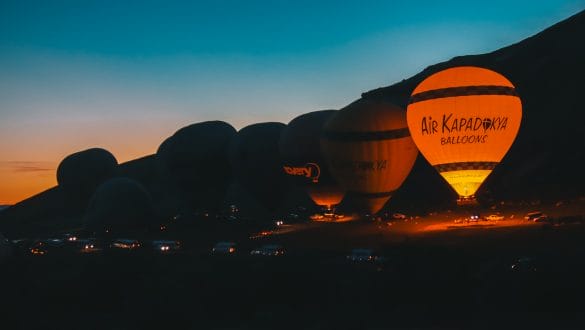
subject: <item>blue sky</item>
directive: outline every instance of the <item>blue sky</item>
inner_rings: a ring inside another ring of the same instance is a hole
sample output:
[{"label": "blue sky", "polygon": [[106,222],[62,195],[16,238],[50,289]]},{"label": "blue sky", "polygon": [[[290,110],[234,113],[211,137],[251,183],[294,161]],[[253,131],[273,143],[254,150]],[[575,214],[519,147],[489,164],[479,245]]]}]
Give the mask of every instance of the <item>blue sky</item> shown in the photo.
[{"label": "blue sky", "polygon": [[245,1],[188,1],[184,2],[156,1],[3,1],[0,13],[0,62],[2,94],[1,115],[10,117],[85,113],[89,117],[106,114],[131,118],[139,112],[156,115],[163,112],[173,116],[191,116],[195,120],[219,118],[230,121],[237,127],[257,121],[270,120],[288,121],[295,115],[321,108],[339,108],[357,98],[361,92],[391,83],[414,74],[429,65],[459,55],[491,51],[528,36],[585,8],[585,1]]},{"label": "blue sky", "polygon": [[407,78],[428,66],[455,56],[488,52],[518,41],[585,9],[585,0],[557,1],[220,1],[2,1],[0,5],[0,162],[34,161],[57,162],[69,153],[94,146],[108,148],[121,162],[154,152],[163,139],[181,127],[199,121],[217,119],[228,121],[237,128],[256,122],[269,121],[287,122],[303,113],[326,108],[341,108],[359,97],[362,92]]}]

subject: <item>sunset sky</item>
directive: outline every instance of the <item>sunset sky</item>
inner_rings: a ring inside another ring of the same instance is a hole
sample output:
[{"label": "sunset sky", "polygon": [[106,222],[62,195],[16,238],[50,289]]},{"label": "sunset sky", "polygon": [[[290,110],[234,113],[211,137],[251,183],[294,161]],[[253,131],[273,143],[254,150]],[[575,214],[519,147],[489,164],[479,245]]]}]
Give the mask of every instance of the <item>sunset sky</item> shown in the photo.
[{"label": "sunset sky", "polygon": [[155,152],[161,141],[183,126],[205,120],[225,120],[238,129],[255,122],[278,121],[286,123],[300,114],[320,109],[338,109],[358,98],[362,92],[402,80],[433,64],[455,56],[488,52],[521,40],[584,9],[585,1],[258,1],[12,1],[2,0],[0,4],[0,204],[11,204],[56,185],[55,172],[60,160],[70,153],[93,147],[101,147],[110,151],[122,162]]}]

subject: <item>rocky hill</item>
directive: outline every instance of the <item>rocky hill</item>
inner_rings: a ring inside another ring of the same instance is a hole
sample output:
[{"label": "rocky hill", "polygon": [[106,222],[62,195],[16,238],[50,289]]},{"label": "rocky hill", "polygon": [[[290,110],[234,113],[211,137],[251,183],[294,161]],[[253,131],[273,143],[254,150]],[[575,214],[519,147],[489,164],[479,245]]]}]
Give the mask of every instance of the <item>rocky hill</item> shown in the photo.
[{"label": "rocky hill", "polygon": [[[410,94],[419,83],[427,77],[446,68],[469,65],[483,67],[502,73],[514,84],[522,99],[523,109],[522,124],[516,140],[507,155],[479,190],[480,199],[550,199],[579,196],[585,194],[585,176],[582,171],[585,166],[585,100],[579,96],[585,89],[585,10],[525,40],[487,54],[462,56],[428,67],[417,75],[390,86],[376,89],[362,94],[362,98],[385,99],[406,107]],[[410,177],[401,190],[401,198],[408,199],[418,196],[420,200],[444,200],[455,196],[453,192],[446,190],[443,183],[423,157],[420,156]]]}]

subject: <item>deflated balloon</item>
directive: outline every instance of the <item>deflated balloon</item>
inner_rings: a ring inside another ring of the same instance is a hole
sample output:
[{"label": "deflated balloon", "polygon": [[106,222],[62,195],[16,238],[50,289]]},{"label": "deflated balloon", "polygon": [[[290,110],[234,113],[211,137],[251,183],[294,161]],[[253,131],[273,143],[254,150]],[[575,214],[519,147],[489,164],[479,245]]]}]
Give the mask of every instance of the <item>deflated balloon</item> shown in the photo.
[{"label": "deflated balloon", "polygon": [[278,145],[281,133],[285,126],[284,124],[275,122],[268,122],[250,125],[243,128],[238,132],[232,141],[229,151],[229,157],[235,177],[240,184],[249,192],[268,210],[274,210],[279,207],[287,192],[286,187],[285,176],[282,169]]},{"label": "deflated balloon", "polygon": [[408,126],[413,139],[420,151],[427,160],[461,197],[472,197],[487,177],[500,162],[511,146],[518,132],[522,116],[522,108],[521,101],[515,88],[510,81],[500,74],[484,68],[466,66],[447,69],[431,75],[419,84],[413,92],[407,110]]},{"label": "deflated balloon", "polygon": [[341,185],[356,198],[358,203],[363,210],[372,214],[378,212],[401,185],[410,172],[418,153],[408,131],[404,109],[392,104],[374,100],[360,99],[337,112],[326,124],[321,142],[331,172]]},{"label": "deflated balloon", "polygon": [[344,195],[344,190],[333,177],[326,163],[320,144],[320,140],[325,122],[335,114],[337,110],[324,110],[307,113],[293,119],[286,127],[281,134],[279,146],[283,164],[283,170],[289,179],[307,192],[315,204],[329,208],[340,203]]},{"label": "deflated balloon", "polygon": [[154,216],[150,194],[146,190],[140,183],[131,179],[119,177],[109,180],[100,185],[92,197],[86,212],[85,219],[86,227],[91,230],[102,231],[107,229],[115,231],[122,231],[136,229],[145,229],[153,223]]}]

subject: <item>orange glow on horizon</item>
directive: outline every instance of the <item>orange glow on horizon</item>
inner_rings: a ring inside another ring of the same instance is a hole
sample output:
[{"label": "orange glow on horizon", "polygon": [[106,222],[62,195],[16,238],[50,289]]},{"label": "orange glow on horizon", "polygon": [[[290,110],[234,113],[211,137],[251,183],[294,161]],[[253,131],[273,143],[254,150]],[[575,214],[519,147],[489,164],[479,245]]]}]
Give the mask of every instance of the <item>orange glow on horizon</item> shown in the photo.
[{"label": "orange glow on horizon", "polygon": [[[53,187],[57,185],[56,172],[60,161],[68,154],[59,159],[52,161],[0,161],[0,193],[0,205],[12,205],[24,200]],[[119,164],[135,159],[155,153],[158,145],[155,145],[132,150],[119,150],[123,152],[117,152],[116,148],[104,147],[114,154]],[[89,148],[89,147],[73,151],[71,153]]]},{"label": "orange glow on horizon", "polygon": [[118,121],[101,118],[88,120],[54,121],[50,119],[44,122],[33,118],[20,126],[15,125],[0,131],[0,204],[12,205],[33,196],[57,185],[56,176],[56,170],[61,160],[72,153],[95,147],[103,148],[111,152],[116,158],[119,164],[155,153],[162,141],[182,127],[192,123],[188,120],[171,117],[150,118],[138,118],[130,120]]},{"label": "orange glow on horizon", "polygon": [[[0,194],[0,205],[12,205],[24,200],[53,187],[57,185],[56,172],[58,166],[61,160],[71,153],[87,149],[93,146],[88,146],[65,153],[60,152],[55,159],[48,161],[0,161]],[[135,159],[155,153],[159,144],[152,144],[131,148],[118,148],[105,146],[101,146],[114,154],[119,164]]]},{"label": "orange glow on horizon", "polygon": [[0,182],[3,182],[0,186],[0,204],[12,205],[16,203],[52,187],[56,185],[56,164],[51,162],[2,162],[0,165]]},{"label": "orange glow on horizon", "polygon": [[[31,117],[2,128],[0,134],[0,205],[12,205],[33,196],[57,185],[56,178],[56,170],[62,159],[73,153],[95,147],[103,148],[111,152],[116,158],[119,164],[156,153],[159,146],[164,140],[181,128],[191,124],[207,120],[213,120],[213,118],[198,118],[191,115],[179,116],[171,114],[158,114],[141,117],[121,118],[114,119],[109,117],[73,118],[64,119]],[[245,126],[252,120],[244,117],[226,121],[237,128]],[[26,166],[39,167],[26,169]]]},{"label": "orange glow on horizon", "polygon": [[[84,143],[84,145],[74,146],[64,146],[50,145],[50,141],[47,142],[48,146],[34,155],[45,157],[51,160],[45,161],[26,160],[10,161],[0,160],[0,205],[12,205],[40,193],[57,185],[56,174],[57,167],[63,158],[72,153],[90,148],[95,146],[103,148],[111,152],[115,156],[119,164],[155,153],[160,143],[165,137],[154,136],[140,141],[132,141],[136,144],[122,143],[115,145],[113,143],[103,144]],[[16,149],[3,154],[3,156],[10,155],[10,159],[27,159],[23,152]]]}]

